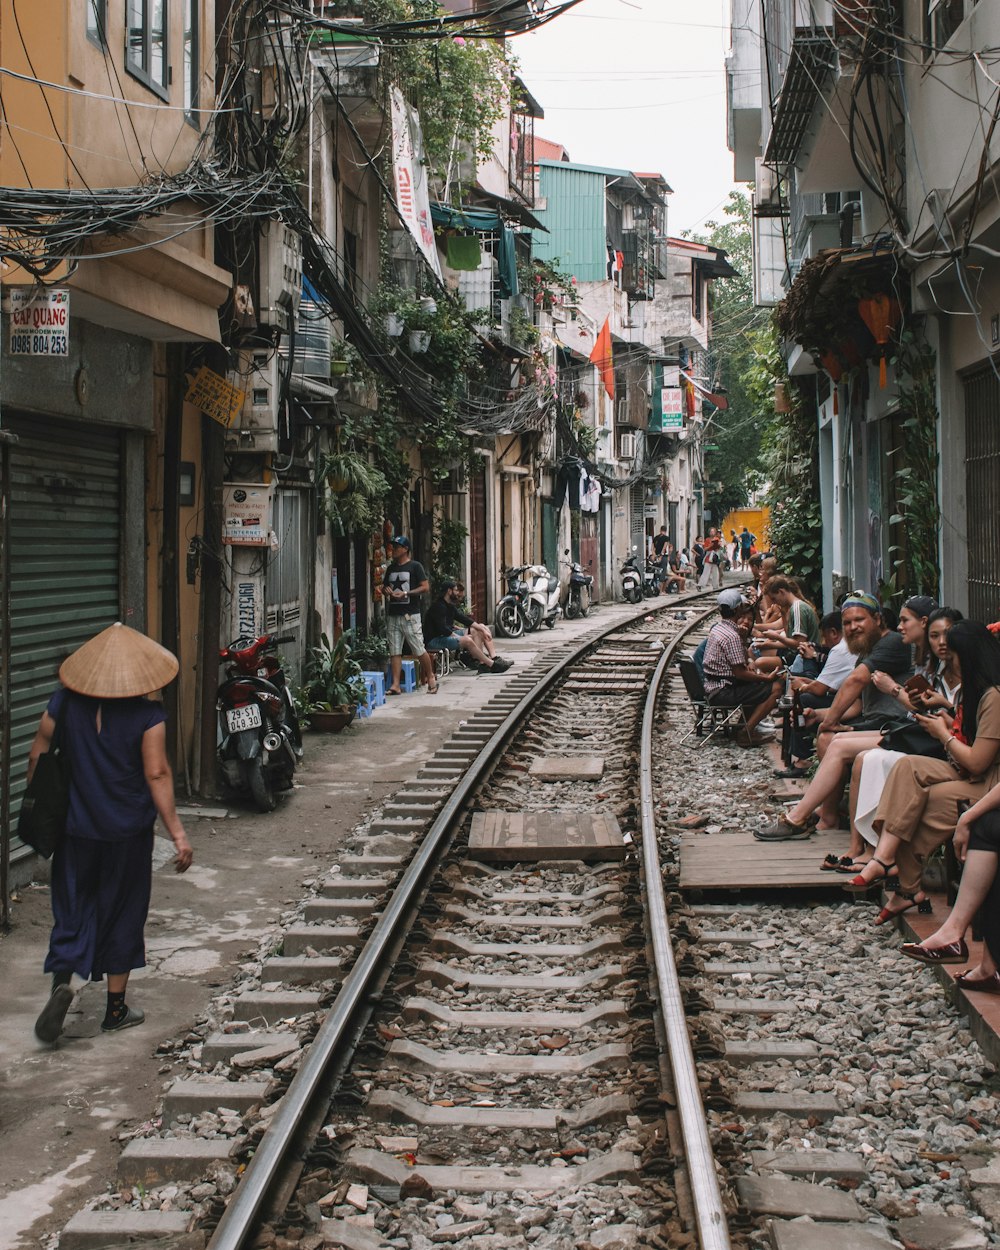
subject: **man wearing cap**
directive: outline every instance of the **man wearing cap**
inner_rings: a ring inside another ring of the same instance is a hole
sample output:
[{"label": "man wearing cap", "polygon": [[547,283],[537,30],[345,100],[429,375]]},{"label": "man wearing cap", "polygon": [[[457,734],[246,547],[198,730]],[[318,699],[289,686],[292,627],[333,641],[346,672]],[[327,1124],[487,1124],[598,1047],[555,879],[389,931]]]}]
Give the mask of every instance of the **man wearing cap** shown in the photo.
[{"label": "man wearing cap", "polygon": [[761,841],[785,841],[810,837],[816,825],[814,814],[818,808],[821,828],[838,828],[838,802],[856,756],[880,744],[883,724],[899,720],[899,707],[892,695],[881,692],[871,679],[876,671],[885,672],[901,685],[914,671],[911,650],[897,633],[886,627],[878,601],[865,591],[855,591],[844,599],[841,610],[843,637],[851,654],[858,658],[855,667],[837,691],[830,707],[807,715],[818,731],[817,748],[821,763],[802,798],[774,824],[753,833]]},{"label": "man wearing cap", "polygon": [[392,539],[392,561],[387,568],[383,583],[383,588],[387,617],[387,636],[392,675],[391,686],[386,690],[387,695],[401,695],[400,682],[402,667],[402,648],[405,640],[419,665],[429,693],[438,693],[432,658],[425,650],[418,599],[430,589],[424,566],[411,558],[411,545],[408,537],[398,535]]},{"label": "man wearing cap", "polygon": [[[492,655],[478,644],[472,630],[475,623],[473,617],[460,610],[461,594],[458,583],[453,580],[448,580],[443,583],[440,596],[431,606],[426,615],[425,625],[429,640],[427,645],[430,651],[447,650],[455,652],[464,651],[476,662],[480,673],[502,673],[511,667],[511,662]],[[470,632],[460,635],[455,628],[456,620]]]},{"label": "man wearing cap", "polygon": [[746,723],[735,739],[739,746],[749,747],[762,745],[773,737],[758,730],[757,726],[774,708],[783,690],[783,682],[757,670],[750,660],[747,643],[753,620],[753,608],[735,587],[720,592],[717,599],[722,619],[710,633],[704,656],[704,684],[709,706],[728,708],[743,707]]}]

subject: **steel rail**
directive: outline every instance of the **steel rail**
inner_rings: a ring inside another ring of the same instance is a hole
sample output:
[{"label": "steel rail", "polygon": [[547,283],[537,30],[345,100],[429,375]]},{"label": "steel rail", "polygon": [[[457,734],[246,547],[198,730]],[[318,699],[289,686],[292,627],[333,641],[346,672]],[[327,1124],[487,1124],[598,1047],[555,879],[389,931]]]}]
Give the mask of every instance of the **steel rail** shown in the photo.
[{"label": "steel rail", "polygon": [[482,774],[522,720],[523,716],[581,655],[604,638],[652,611],[664,611],[703,596],[701,591],[689,599],[677,597],[658,605],[647,604],[633,617],[619,620],[584,640],[540,678],[536,685],[520,700],[482,748],[431,825],[349,973],[286,1092],[208,1244],[207,1250],[242,1250],[246,1238],[265,1201],[293,1137],[321,1083],[332,1058],[347,1036],[350,1025],[394,941],[415,897],[465,803],[482,778]]},{"label": "steel rail", "polygon": [[694,1209],[700,1250],[730,1250],[729,1234],[686,1019],[671,942],[657,839],[653,789],[653,728],[658,695],[667,667],[685,636],[715,611],[714,607],[701,615],[668,644],[654,671],[643,717],[640,759],[640,807],[642,850],[647,911],[661,1014],[666,1035]]}]

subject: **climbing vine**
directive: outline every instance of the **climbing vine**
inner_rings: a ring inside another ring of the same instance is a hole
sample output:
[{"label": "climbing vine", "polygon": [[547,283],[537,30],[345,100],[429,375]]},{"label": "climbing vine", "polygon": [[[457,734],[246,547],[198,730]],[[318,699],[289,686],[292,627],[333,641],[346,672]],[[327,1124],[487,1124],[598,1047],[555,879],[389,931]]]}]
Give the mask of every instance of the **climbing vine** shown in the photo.
[{"label": "climbing vine", "polygon": [[889,525],[896,527],[899,538],[889,549],[896,571],[895,580],[906,586],[909,593],[923,593],[937,597],[940,589],[940,573],[938,535],[941,515],[937,484],[939,460],[938,449],[938,411],[936,399],[936,355],[918,329],[906,328],[900,333],[895,362],[902,408],[907,414],[902,421],[903,445],[892,453],[897,463],[893,473],[896,510],[889,518]]}]

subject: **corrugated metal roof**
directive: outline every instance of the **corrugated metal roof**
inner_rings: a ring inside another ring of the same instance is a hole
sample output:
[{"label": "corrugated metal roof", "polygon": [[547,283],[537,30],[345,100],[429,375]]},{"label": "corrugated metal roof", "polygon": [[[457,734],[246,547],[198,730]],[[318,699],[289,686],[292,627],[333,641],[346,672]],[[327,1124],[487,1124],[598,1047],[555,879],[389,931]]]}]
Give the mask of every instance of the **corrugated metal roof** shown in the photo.
[{"label": "corrugated metal roof", "polygon": [[564,166],[568,164],[570,168],[584,172],[614,177],[635,177],[631,171],[617,168],[556,161],[540,157],[537,163],[541,166],[551,165]]},{"label": "corrugated metal roof", "polygon": [[539,172],[539,197],[545,208],[536,207],[535,213],[549,230],[548,236],[533,234],[533,253],[541,259],[558,260],[561,269],[582,281],[599,281],[607,276],[606,232],[606,170],[558,162],[542,161]]}]

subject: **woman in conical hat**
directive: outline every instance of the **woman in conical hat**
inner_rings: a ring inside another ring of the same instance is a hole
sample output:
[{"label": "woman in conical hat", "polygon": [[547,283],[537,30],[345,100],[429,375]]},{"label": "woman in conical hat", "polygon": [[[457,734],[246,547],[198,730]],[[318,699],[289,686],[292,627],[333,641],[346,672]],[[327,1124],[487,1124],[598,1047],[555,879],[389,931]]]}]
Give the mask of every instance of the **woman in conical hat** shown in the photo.
[{"label": "woman in conical hat", "polygon": [[126,1005],[125,994],[130,971],[145,965],[144,928],[150,899],[154,821],[157,815],[176,846],[175,871],[186,872],[193,853],[175,809],[172,772],[166,756],[165,714],[161,704],[144,697],[165,687],[177,675],[178,661],[168,650],[120,622],[102,631],[66,659],[59,671],[62,688],[53,695],[41,720],[29,756],[29,780],[39,755],[48,750],[59,722],[61,748],[68,758],[72,775],[65,837],[53,856],[51,887],[54,922],[44,970],[52,974],[52,992],[35,1025],[36,1036],[48,1044],[56,1041],[73,998],[72,977],[107,981],[107,1007],[101,1030],[111,1033],[143,1022],[144,1012]]}]

